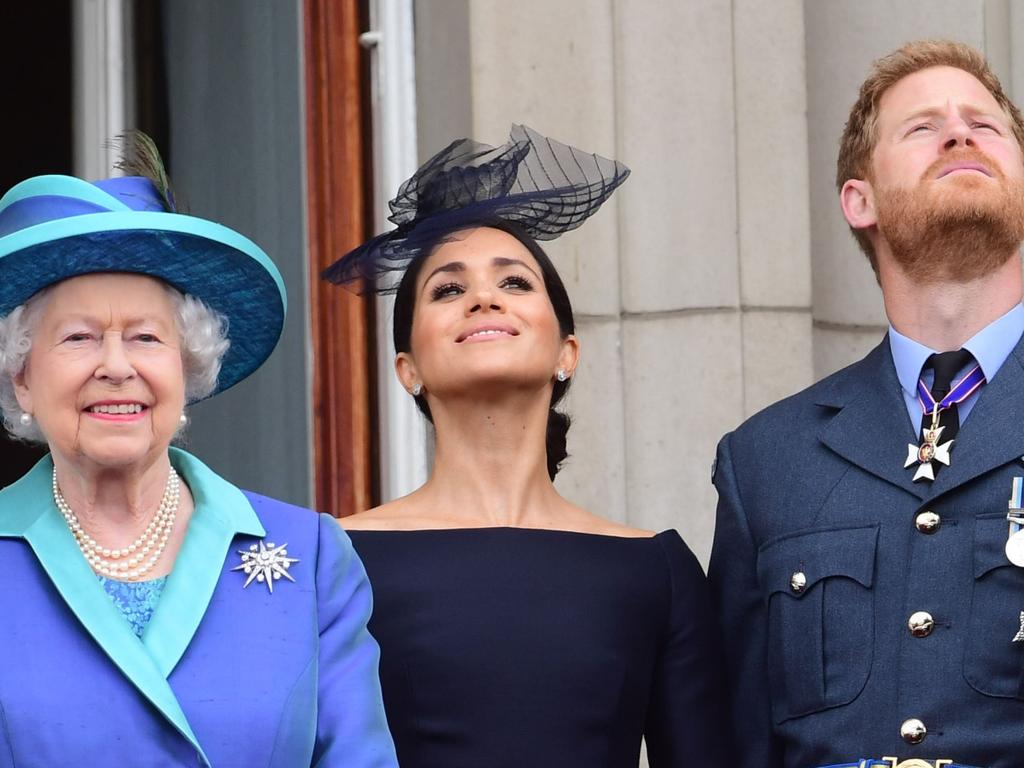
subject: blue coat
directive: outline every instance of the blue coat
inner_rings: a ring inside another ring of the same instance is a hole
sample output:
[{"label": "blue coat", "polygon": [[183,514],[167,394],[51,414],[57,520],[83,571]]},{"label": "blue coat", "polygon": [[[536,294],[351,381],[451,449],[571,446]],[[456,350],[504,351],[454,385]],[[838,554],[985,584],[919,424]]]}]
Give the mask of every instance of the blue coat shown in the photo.
[{"label": "blue coat", "polygon": [[[50,495],[51,461],[48,456],[18,482],[0,492],[0,617],[0,764],[3,768],[63,765],[196,766],[389,768],[398,765],[384,715],[377,673],[379,651],[365,627],[371,608],[370,589],[362,566],[345,535],[333,519],[236,489],[187,453],[172,449],[171,461],[193,492],[195,508],[184,543],[142,640],[134,634],[85,561]],[[245,587],[238,552],[262,538],[287,544],[294,581],[276,581],[272,595],[259,581]]]},{"label": "blue coat", "polygon": [[[743,768],[805,768],[867,757],[940,758],[987,768],[1020,768],[1024,763],[1024,642],[1014,642],[1024,608],[1024,570],[1011,565],[1003,552],[1008,532],[1006,513],[1014,476],[1024,476],[1024,342],[1019,343],[981,395],[955,441],[951,466],[942,468],[934,483],[912,483],[914,468],[904,469],[908,444],[920,442],[916,427],[910,423],[886,340],[863,360],[755,416],[720,442],[714,479],[720,497],[710,575],[720,614],[733,695],[733,729]],[[910,634],[908,618],[919,610],[932,614],[935,629],[922,638]],[[924,723],[928,735],[916,746],[901,737],[901,724],[914,717]],[[939,515],[940,525],[930,532],[917,515],[929,511]],[[793,574],[803,574],[804,586],[793,588]]]}]

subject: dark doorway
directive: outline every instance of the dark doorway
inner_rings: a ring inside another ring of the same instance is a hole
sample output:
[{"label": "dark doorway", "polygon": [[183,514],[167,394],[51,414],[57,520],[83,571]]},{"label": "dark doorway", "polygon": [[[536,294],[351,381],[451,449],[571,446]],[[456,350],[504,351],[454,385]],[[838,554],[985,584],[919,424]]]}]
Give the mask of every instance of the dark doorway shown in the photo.
[{"label": "dark doorway", "polygon": [[[70,0],[50,0],[44,3],[4,3],[0,15],[0,71],[18,74],[5,78],[4,95],[7,106],[6,117],[0,124],[0,194],[18,182],[34,175],[72,172],[72,10]],[[0,487],[8,485],[26,472],[46,452],[42,448],[10,440],[4,431],[0,429]]]}]

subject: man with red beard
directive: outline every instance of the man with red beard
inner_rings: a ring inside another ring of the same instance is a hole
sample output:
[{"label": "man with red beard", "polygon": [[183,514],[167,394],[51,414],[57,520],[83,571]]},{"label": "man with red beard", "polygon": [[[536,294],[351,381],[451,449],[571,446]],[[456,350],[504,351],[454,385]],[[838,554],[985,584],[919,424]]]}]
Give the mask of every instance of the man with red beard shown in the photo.
[{"label": "man with red beard", "polygon": [[719,444],[714,481],[720,496],[710,576],[717,599],[731,676],[737,766],[758,768],[975,766],[979,768],[1020,768],[1024,763],[1024,367],[1021,247],[1024,231],[1024,122],[979,53],[960,43],[929,41],[908,44],[875,63],[850,114],[840,147],[837,182],[843,214],[876,272],[890,325],[886,338],[866,358],[748,420]]}]

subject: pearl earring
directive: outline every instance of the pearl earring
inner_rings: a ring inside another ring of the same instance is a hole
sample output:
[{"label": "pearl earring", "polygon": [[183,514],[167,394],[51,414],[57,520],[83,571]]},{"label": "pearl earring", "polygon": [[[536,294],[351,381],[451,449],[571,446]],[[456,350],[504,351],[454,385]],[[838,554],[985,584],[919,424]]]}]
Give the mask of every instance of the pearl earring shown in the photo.
[{"label": "pearl earring", "polygon": [[557,380],[560,382],[564,382],[569,379],[569,375],[565,369],[558,369],[556,375]]},{"label": "pearl earring", "polygon": [[183,412],[179,417],[179,423],[180,427],[185,427],[188,423],[188,419],[187,415]]},{"label": "pearl earring", "polygon": [[30,413],[26,412],[22,412],[19,417],[19,421],[21,426],[26,427],[30,426],[33,421],[33,417]]},{"label": "pearl earring", "polygon": [[413,385],[411,392],[414,397],[419,397],[422,392],[422,384],[417,382],[417,383]]}]

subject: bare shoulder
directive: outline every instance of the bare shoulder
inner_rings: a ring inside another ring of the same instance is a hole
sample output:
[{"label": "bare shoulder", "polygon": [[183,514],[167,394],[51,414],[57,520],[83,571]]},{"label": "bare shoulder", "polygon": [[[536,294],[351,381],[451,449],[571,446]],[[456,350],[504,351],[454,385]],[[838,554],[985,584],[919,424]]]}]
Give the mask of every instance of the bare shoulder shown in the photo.
[{"label": "bare shoulder", "polygon": [[339,521],[344,528],[350,530],[383,530],[395,528],[402,516],[402,505],[396,500],[368,510],[340,518]]},{"label": "bare shoulder", "polygon": [[371,509],[341,518],[342,527],[348,530],[420,530],[424,528],[444,528],[453,526],[451,522],[432,513],[415,493]]},{"label": "bare shoulder", "polygon": [[651,538],[657,534],[652,531],[633,527],[604,518],[577,506],[571,504],[569,514],[574,528],[583,532],[601,535],[629,538]]}]

